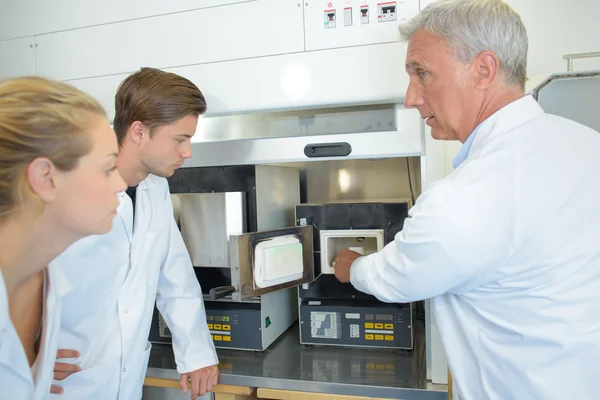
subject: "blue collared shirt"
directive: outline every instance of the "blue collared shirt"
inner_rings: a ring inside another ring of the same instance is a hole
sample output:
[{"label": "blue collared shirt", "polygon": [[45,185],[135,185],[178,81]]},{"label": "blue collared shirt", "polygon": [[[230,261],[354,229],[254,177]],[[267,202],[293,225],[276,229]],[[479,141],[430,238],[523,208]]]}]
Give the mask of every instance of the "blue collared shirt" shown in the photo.
[{"label": "blue collared shirt", "polygon": [[472,143],[481,125],[478,125],[472,133],[468,137],[453,160],[453,166],[455,169],[466,160],[469,154]]}]

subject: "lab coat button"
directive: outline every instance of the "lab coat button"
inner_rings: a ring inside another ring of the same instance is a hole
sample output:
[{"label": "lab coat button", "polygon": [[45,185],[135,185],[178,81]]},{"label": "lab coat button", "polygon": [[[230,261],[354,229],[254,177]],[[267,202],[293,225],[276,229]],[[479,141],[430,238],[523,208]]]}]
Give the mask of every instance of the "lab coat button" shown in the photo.
[{"label": "lab coat button", "polygon": [[124,372],[126,372],[126,368],[124,366],[123,371]]},{"label": "lab coat button", "polygon": [[123,311],[124,313],[128,313],[128,309],[124,309]]}]

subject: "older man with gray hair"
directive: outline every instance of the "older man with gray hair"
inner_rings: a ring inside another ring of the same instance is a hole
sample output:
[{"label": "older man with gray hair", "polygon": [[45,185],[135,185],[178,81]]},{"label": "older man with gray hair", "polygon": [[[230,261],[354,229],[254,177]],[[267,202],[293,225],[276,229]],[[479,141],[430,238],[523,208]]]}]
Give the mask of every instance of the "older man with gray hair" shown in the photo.
[{"label": "older man with gray hair", "polygon": [[463,145],[454,162],[455,172],[428,187],[416,202],[401,232],[380,252],[363,257],[346,249],[337,256],[335,267],[338,279],[388,302],[407,302],[432,298],[455,385],[455,395],[460,399],[600,399],[600,386],[597,382],[600,358],[600,212],[596,211],[600,202],[600,133],[572,121],[545,113],[531,96],[525,96],[527,33],[519,16],[502,0],[449,0],[434,3],[400,29],[401,37],[408,42],[406,69],[410,79],[405,106],[417,108],[436,139],[461,141]]}]

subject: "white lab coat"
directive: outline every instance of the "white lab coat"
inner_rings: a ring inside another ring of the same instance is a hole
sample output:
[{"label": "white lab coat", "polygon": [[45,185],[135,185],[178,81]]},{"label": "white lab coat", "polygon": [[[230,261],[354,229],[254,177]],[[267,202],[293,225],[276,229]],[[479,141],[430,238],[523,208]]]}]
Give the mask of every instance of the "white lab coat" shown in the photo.
[{"label": "white lab coat", "polygon": [[37,369],[36,377],[34,378],[21,342],[10,319],[7,294],[4,279],[0,271],[0,398],[15,400],[41,400],[49,396],[58,346],[58,339],[61,315],[61,300],[72,288],[61,272],[59,267],[49,268],[45,291],[46,295],[44,302],[42,326],[42,335],[38,357],[35,362]]},{"label": "white lab coat", "polygon": [[527,96],[506,106],[482,123],[472,145],[469,156],[451,175],[429,187],[413,207],[402,231],[379,253],[358,259],[351,268],[351,282],[358,289],[388,302],[407,302],[433,297],[435,311],[454,381],[455,393],[460,400],[499,399],[503,400],[600,399],[600,386],[597,381],[600,358],[600,163],[600,134],[575,122],[544,113],[532,96]]},{"label": "white lab coat", "polygon": [[58,384],[64,388],[64,394],[54,397],[64,399],[133,400],[140,399],[150,353],[149,335],[155,300],[172,333],[175,358],[179,374],[219,363],[208,328],[200,285],[194,273],[188,253],[174,219],[167,179],[150,175],[138,185],[136,196],[135,221],[132,233],[133,204],[126,193],[119,193],[120,202],[112,229],[108,234],[84,238],[73,245],[55,261],[61,264],[75,288],[63,301],[63,315],[59,347],[80,350],[81,358],[72,361],[81,366],[82,371],[70,376]]}]

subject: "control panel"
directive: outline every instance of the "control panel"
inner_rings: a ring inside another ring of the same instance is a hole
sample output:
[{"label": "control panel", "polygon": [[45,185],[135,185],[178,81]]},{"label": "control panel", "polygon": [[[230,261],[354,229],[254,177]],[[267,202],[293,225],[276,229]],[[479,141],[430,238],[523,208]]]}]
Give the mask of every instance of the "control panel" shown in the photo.
[{"label": "control panel", "polygon": [[410,304],[400,304],[392,306],[375,307],[335,306],[301,304],[301,343],[306,344],[326,344],[365,347],[383,347],[408,349],[412,348],[412,313]]},{"label": "control panel", "polygon": [[[221,309],[214,310],[210,309],[210,303],[206,302],[207,323],[214,345],[219,348],[230,348],[248,350],[262,350],[261,324],[261,317],[260,310],[244,309],[223,310]],[[150,333],[150,341],[156,343],[170,343],[172,338],[172,334],[162,316],[156,309]]]},{"label": "control panel", "polygon": [[262,346],[260,323],[260,310],[216,310],[210,309],[210,304],[207,304],[206,314],[208,327],[215,346],[219,348],[254,349],[260,349]]},{"label": "control panel", "polygon": [[[211,332],[211,336],[214,342],[232,342],[232,331],[231,333],[232,316],[228,315],[207,315],[207,322],[208,328]],[[237,319],[238,316],[234,314],[232,318]]]}]

